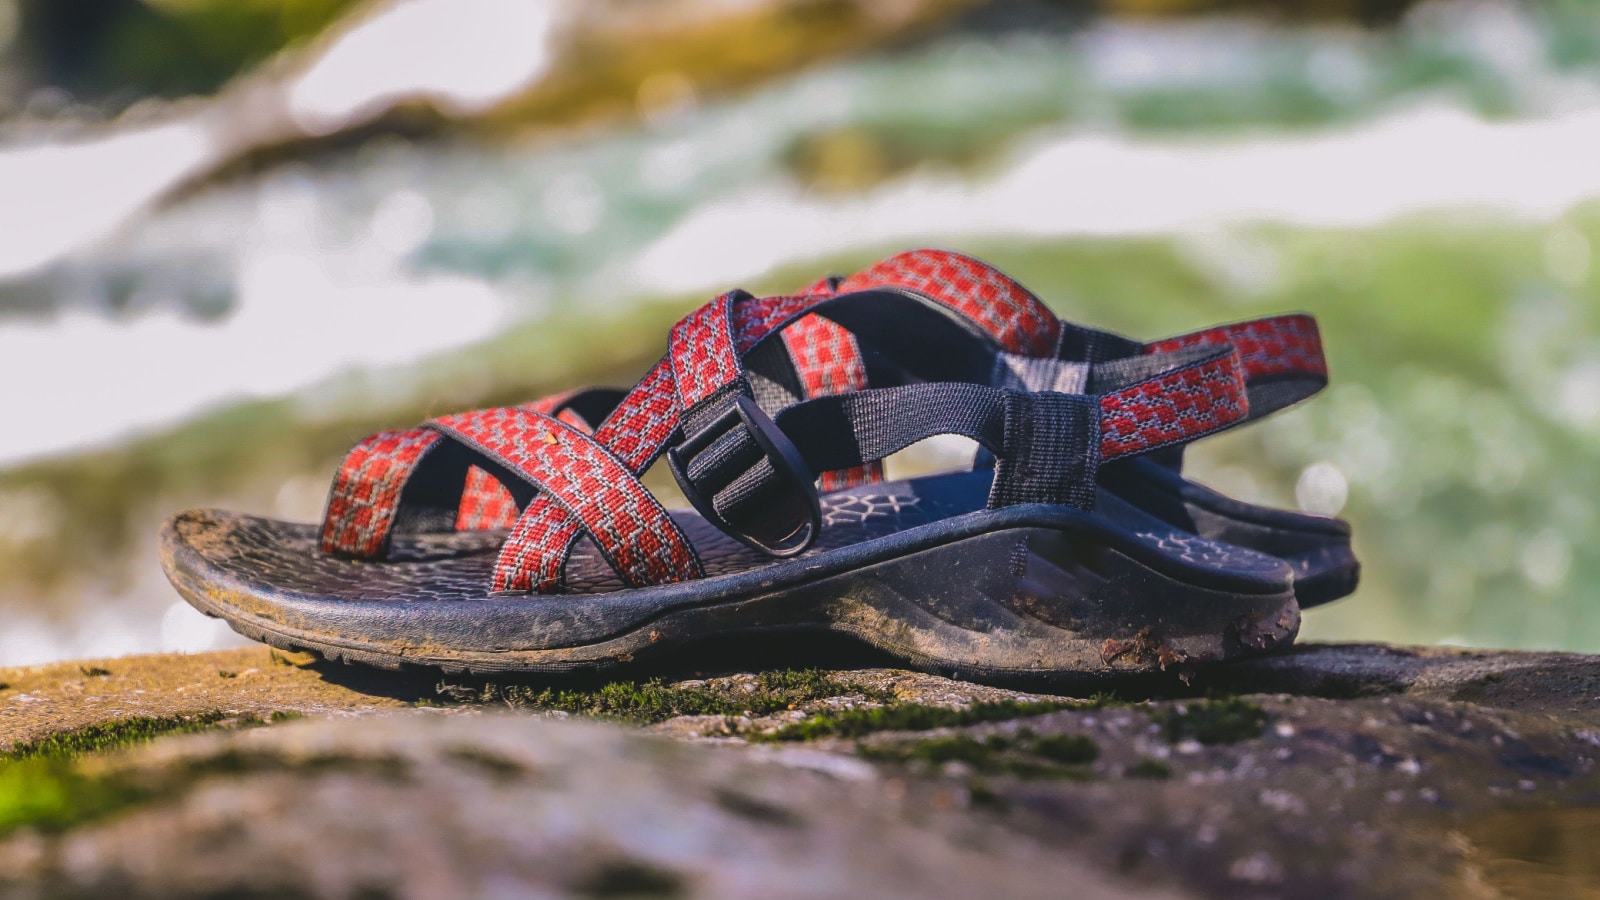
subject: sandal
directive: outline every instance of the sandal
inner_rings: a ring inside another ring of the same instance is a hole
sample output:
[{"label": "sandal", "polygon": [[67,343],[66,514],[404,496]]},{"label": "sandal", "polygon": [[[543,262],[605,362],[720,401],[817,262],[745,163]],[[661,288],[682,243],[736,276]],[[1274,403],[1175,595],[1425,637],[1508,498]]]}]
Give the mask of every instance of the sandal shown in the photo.
[{"label": "sandal", "polygon": [[[1299,623],[1291,566],[1272,556],[1206,538],[1161,520],[1097,485],[1098,474],[1123,460],[1173,447],[1245,421],[1251,411],[1244,364],[1231,344],[1206,343],[1095,367],[1091,394],[984,384],[1013,361],[1017,341],[997,347],[986,335],[1025,336],[1024,308],[980,291],[955,297],[881,289],[758,299],[738,291],[723,296],[675,325],[667,354],[591,433],[582,405],[605,406],[600,395],[575,395],[538,409],[506,408],[445,416],[417,430],[381,434],[359,444],[339,471],[321,528],[216,510],[180,513],[163,528],[163,564],[189,603],[270,644],[389,667],[412,663],[477,672],[595,669],[695,639],[776,631],[830,630],[852,635],[912,665],[979,678],[1030,674],[1088,678],[1210,662],[1269,650],[1292,641]],[[793,402],[772,338],[811,312],[825,314],[875,355],[896,361],[904,383]],[[859,471],[917,440],[937,434],[965,434],[993,453],[995,467],[817,493],[818,474]],[[455,530],[472,469],[498,481],[522,511],[511,530]],[[638,479],[663,454],[697,512],[668,513]]]},{"label": "sandal", "polygon": [[[822,279],[805,291],[811,295],[889,288],[917,293],[956,313],[966,325],[1008,349],[986,381],[995,385],[1077,392],[1096,381],[1095,368],[1123,366],[1143,357],[1190,346],[1233,344],[1240,351],[1250,400],[1251,422],[1308,398],[1327,385],[1327,368],[1315,320],[1308,315],[1285,315],[1226,325],[1149,343],[1058,320],[1035,295],[990,264],[957,252],[924,249],[895,254],[853,276]],[[1101,472],[1101,484],[1122,499],[1183,530],[1281,558],[1294,569],[1296,598],[1302,609],[1326,604],[1354,592],[1361,568],[1351,546],[1351,529],[1340,519],[1244,503],[1181,477],[1183,443],[1167,449],[1107,466]],[[771,412],[798,400],[858,390],[886,379],[882,372],[869,380],[867,358],[851,332],[819,314],[806,315],[779,333],[788,368],[772,366],[788,375],[761,400]],[[456,530],[510,528],[520,511],[509,493],[484,471],[471,471]],[[821,489],[825,492],[882,481],[882,466],[875,462],[847,470],[822,473]],[[599,422],[611,407],[588,401],[587,418],[571,417],[576,423]],[[872,360],[872,368],[895,367],[879,353]],[[616,402],[621,392],[607,391],[603,397]]]}]

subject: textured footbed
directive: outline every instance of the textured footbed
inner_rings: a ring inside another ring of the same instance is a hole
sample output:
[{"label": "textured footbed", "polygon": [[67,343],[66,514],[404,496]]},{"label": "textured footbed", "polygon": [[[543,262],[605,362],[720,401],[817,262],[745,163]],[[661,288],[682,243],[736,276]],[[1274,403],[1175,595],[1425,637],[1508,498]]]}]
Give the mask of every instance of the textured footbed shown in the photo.
[{"label": "textured footbed", "polygon": [[[217,580],[251,593],[333,602],[372,601],[407,603],[485,599],[504,531],[487,531],[394,536],[388,557],[380,561],[358,561],[324,555],[317,549],[319,528],[313,525],[220,511],[191,511],[174,519],[177,538],[208,572],[197,573],[205,581]],[[836,492],[822,498],[824,527],[816,543],[802,556],[789,560],[774,559],[733,540],[692,511],[673,511],[673,516],[695,547],[708,577],[698,584],[709,590],[735,572],[811,566],[847,547],[868,551],[872,542],[939,523],[995,516],[983,509],[990,473],[972,472],[877,484]],[[1262,592],[1280,590],[1291,570],[1281,559],[1178,529],[1102,491],[1093,517],[1067,510],[1068,524],[1178,578],[1222,589]],[[602,594],[624,590],[623,583],[591,542],[581,538],[567,562],[567,594]]]}]

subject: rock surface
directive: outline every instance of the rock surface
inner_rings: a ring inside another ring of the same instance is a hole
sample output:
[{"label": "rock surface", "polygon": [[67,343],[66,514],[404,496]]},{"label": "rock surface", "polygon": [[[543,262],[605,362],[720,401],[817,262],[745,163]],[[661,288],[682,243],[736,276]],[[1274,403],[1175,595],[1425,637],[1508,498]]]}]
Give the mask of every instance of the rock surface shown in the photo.
[{"label": "rock surface", "polygon": [[55,839],[19,838],[0,846],[0,870],[51,891],[103,896],[229,895],[247,886],[257,896],[405,897],[648,896],[778,897],[875,896],[896,897],[1055,896],[1060,884],[1071,883],[1088,899],[1122,895],[1113,877],[1070,855],[1050,852],[996,824],[958,815],[948,789],[901,797],[887,791],[871,765],[789,748],[754,754],[646,738],[609,725],[537,721],[504,713],[449,721],[421,711],[362,722],[328,721],[166,742],[128,759],[137,772],[208,771],[225,759],[229,775],[185,780],[164,799]]},{"label": "rock surface", "polygon": [[[743,713],[682,715],[639,728],[550,719],[551,694],[348,671],[251,650],[191,657],[154,657],[0,672],[0,743],[8,744],[130,716],[308,713],[313,721],[162,739],[149,746],[78,762],[82,778],[123,786],[138,801],[58,827],[15,828],[0,838],[0,882],[14,894],[417,896],[1060,896],[1068,884],[1075,896],[1339,897],[1344,896],[1564,896],[1600,889],[1590,838],[1600,819],[1600,659],[1585,656],[1311,644],[1281,656],[1202,673],[1185,698],[1179,684],[1139,686],[1079,704],[881,668],[835,672],[785,704],[772,702],[773,683],[746,674],[704,679],[667,688],[719,711],[757,697]],[[796,723],[833,723],[794,741]]]}]

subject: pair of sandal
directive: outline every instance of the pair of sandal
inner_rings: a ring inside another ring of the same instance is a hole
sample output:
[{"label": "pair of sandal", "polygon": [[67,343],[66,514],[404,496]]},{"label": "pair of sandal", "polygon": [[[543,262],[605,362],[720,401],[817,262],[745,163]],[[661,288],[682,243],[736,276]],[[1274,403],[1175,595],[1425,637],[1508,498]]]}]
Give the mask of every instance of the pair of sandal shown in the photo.
[{"label": "pair of sandal", "polygon": [[[844,632],[913,666],[977,678],[1041,675],[1091,678],[1201,664],[1287,647],[1297,633],[1301,610],[1351,593],[1359,575],[1345,522],[1238,502],[1181,477],[1183,446],[1305,399],[1326,385],[1327,371],[1315,322],[1304,314],[1267,318],[1147,343],[1063,322],[1022,285],[985,263],[957,253],[916,249],[788,297],[726,293],[673,326],[667,354],[629,391],[587,389],[516,407],[461,413],[363,440],[342,462],[320,527],[210,509],[177,514],[163,528],[163,565],[190,604],[258,641],[384,667],[417,664],[478,673],[598,668],[702,638],[778,632]],[[931,435],[970,437],[982,448],[970,470],[889,482],[882,459]],[[695,511],[667,511],[639,477],[663,456]]]}]

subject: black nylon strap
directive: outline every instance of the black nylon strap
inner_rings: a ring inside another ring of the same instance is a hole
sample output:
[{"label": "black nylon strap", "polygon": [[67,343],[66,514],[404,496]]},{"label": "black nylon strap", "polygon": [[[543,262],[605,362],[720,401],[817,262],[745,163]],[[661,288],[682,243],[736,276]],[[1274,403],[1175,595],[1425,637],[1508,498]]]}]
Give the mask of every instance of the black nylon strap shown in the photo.
[{"label": "black nylon strap", "polygon": [[990,384],[996,387],[1030,391],[1055,391],[1063,393],[1086,393],[1092,369],[1091,364],[1050,358],[1038,358],[1000,352],[996,357]]},{"label": "black nylon strap", "polygon": [[775,418],[780,428],[791,438],[813,472],[847,468],[883,458],[918,441],[944,433],[968,437],[999,453],[1003,446],[1005,432],[1003,390],[967,383],[934,383],[871,389],[809,400],[786,409]]},{"label": "black nylon strap", "polygon": [[888,357],[907,377],[902,380],[986,383],[991,376],[999,349],[992,338],[977,331],[949,313],[908,292],[896,290],[867,290],[841,294],[824,302],[813,311],[848,329],[862,347],[871,347]]},{"label": "black nylon strap", "polygon": [[1059,357],[1064,360],[1078,362],[1099,363],[1141,354],[1144,347],[1143,343],[1109,332],[1074,324],[1063,320],[1061,348]]},{"label": "black nylon strap", "polygon": [[1099,458],[1099,404],[1094,397],[1052,392],[1022,392],[964,383],[932,383],[876,389],[806,401],[782,412],[776,420],[814,471],[848,467],[885,457],[920,440],[943,434],[960,435],[979,442],[999,458],[989,502],[991,508],[1028,503],[1066,504],[1083,509],[1092,509]]},{"label": "black nylon strap", "polygon": [[1099,403],[1092,397],[1051,392],[1024,393],[1005,392],[1005,436],[1003,449],[997,453],[997,462],[989,502],[990,509],[1029,503],[1046,503],[1066,505],[1086,510],[1093,508],[1100,452]]},{"label": "black nylon strap", "polygon": [[1101,362],[1092,366],[1088,376],[1085,393],[1096,394],[1110,393],[1151,378],[1198,362],[1218,354],[1218,347],[1213,345],[1202,345],[1163,353],[1139,355]]},{"label": "black nylon strap", "polygon": [[804,398],[805,394],[786,345],[781,341],[764,341],[746,354],[744,359],[745,375],[751,394],[761,408],[771,414]]}]

